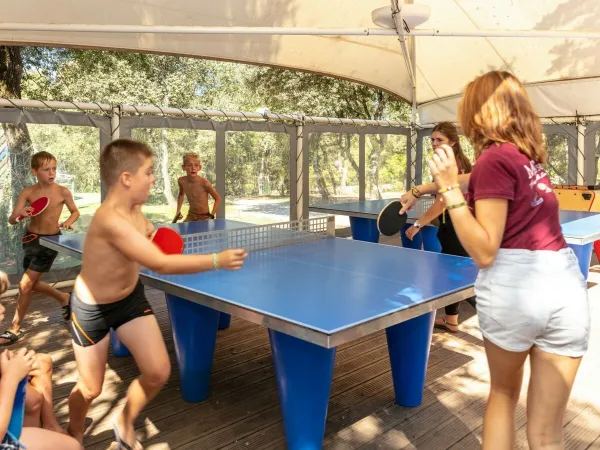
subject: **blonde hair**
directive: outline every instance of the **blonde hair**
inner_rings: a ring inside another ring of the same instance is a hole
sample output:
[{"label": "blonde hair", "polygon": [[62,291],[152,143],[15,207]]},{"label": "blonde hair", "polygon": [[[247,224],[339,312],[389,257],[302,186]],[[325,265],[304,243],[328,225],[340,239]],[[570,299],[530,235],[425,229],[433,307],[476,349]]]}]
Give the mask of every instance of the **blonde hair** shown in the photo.
[{"label": "blonde hair", "polygon": [[0,271],[0,295],[7,291],[10,285],[10,283],[8,277],[6,273],[2,271]]},{"label": "blonde hair", "polygon": [[198,154],[194,152],[188,152],[183,155],[183,165],[185,165],[188,160],[196,160],[199,162],[200,162],[200,158]]},{"label": "blonde hair", "polygon": [[541,123],[521,82],[513,75],[504,71],[491,71],[477,78],[467,85],[463,98],[459,105],[458,115],[461,123],[461,127],[467,137],[473,142],[476,158],[487,148],[493,144],[511,143],[518,147],[519,151],[534,161],[542,164],[547,161],[547,154],[543,140]]},{"label": "blonde hair", "polygon": [[34,154],[31,159],[31,169],[37,170],[45,165],[51,161],[56,161],[55,156],[50,153],[46,151],[41,151]]},{"label": "blonde hair", "polygon": [[145,159],[154,156],[151,150],[145,143],[129,139],[122,138],[113,141],[106,145],[102,150],[100,157],[100,172],[101,178],[109,188],[118,180],[122,173],[126,172],[135,173],[143,164]]}]

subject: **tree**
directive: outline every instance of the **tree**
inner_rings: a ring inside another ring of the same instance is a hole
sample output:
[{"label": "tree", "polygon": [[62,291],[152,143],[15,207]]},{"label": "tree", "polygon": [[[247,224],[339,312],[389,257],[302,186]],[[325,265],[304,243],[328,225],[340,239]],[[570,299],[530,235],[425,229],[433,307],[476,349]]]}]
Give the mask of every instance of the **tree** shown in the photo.
[{"label": "tree", "polygon": [[[21,190],[32,183],[32,179],[29,168],[32,154],[32,145],[27,126],[23,123],[2,123],[7,142],[9,153],[11,172],[11,190],[12,204],[14,205]],[[20,47],[0,46],[0,97],[21,99],[21,82],[23,74],[23,61]]]},{"label": "tree", "polygon": [[[162,107],[170,107],[189,108],[194,107],[199,93],[208,90],[204,88],[211,75],[211,65],[204,61],[190,58],[120,52],[72,50],[62,50],[50,51],[42,49],[32,48],[28,74],[26,82],[29,94],[40,99],[121,104],[149,104]],[[160,170],[157,177],[157,186],[170,206],[174,206],[176,202],[173,193],[169,157],[171,150],[168,145],[167,131],[164,129],[160,131],[160,139],[156,144]]]},{"label": "tree", "polygon": [[[2,195],[10,198],[13,202],[6,202],[2,198],[1,219],[3,223],[2,236],[3,258],[10,258],[11,254],[15,255],[15,261],[21,261],[23,256],[21,247],[18,243],[17,236],[22,233],[23,225],[9,230],[6,224],[8,215],[11,208],[7,208],[8,204],[14,206],[21,191],[27,186],[32,184],[32,177],[30,173],[30,161],[33,151],[30,135],[26,123],[3,123],[2,126],[8,148],[8,155],[10,162],[10,195]],[[0,46],[0,97],[11,98],[21,98],[21,84],[23,73],[23,61],[20,47]],[[17,263],[16,270],[18,274],[22,273],[22,266]]]},{"label": "tree", "polygon": [[[391,119],[408,120],[411,107],[386,93],[363,85],[333,78],[309,73],[269,68],[260,68],[248,74],[247,85],[269,109],[299,114],[316,115],[331,117],[345,117],[380,120],[386,118]],[[336,154],[342,155],[346,162],[343,166],[340,182],[343,188],[349,164],[358,174],[357,158],[352,154],[350,135],[336,137],[326,136],[313,139],[311,135],[310,158],[317,187],[323,200],[328,200],[330,187],[334,192],[337,188],[337,181],[333,180],[331,172],[326,165],[327,155],[323,153],[323,147],[335,148]],[[381,198],[379,190],[379,168],[383,151],[387,140],[387,134],[369,136],[372,148],[366,171],[368,175],[369,190]],[[328,174],[331,181],[327,183]]]}]

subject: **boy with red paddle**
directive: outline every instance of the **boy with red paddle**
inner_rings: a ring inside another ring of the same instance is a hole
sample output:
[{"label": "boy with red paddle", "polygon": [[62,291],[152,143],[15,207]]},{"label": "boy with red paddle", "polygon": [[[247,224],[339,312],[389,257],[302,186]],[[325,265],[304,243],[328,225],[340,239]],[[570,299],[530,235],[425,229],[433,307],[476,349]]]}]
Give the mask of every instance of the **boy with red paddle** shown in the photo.
[{"label": "boy with red paddle", "polygon": [[139,271],[141,266],[160,273],[192,273],[220,268],[234,270],[242,267],[246,254],[245,250],[228,250],[212,255],[195,255],[167,254],[151,241],[155,233],[153,225],[142,213],[141,206],[147,201],[154,181],[152,150],[143,143],[127,139],[118,139],[108,144],[101,152],[100,161],[101,176],[108,190],[107,196],[91,221],[83,247],[82,269],[75,282],[71,298],[71,332],[79,376],[69,399],[70,420],[67,431],[82,443],[85,417],[92,401],[100,395],[104,379],[111,328],[115,330],[118,337],[133,355],[141,374],[129,387],[124,408],[113,420],[113,429],[119,448],[139,448],[133,424],[140,412],[159,392],[170,376],[170,362],[158,324],[139,280]]},{"label": "boy with red paddle", "polygon": [[[59,292],[51,286],[40,280],[42,273],[49,271],[58,253],[43,246],[39,243],[39,237],[59,234],[61,228],[70,229],[72,225],[79,217],[79,212],[69,189],[55,183],[57,163],[56,158],[48,152],[42,151],[33,155],[31,162],[31,172],[37,178],[37,183],[22,190],[19,196],[14,209],[9,218],[9,223],[14,225],[22,220],[28,220],[27,230],[22,239],[24,254],[23,268],[25,272],[19,284],[18,304],[11,324],[8,330],[0,335],[0,346],[7,346],[13,344],[22,336],[21,323],[29,307],[32,290],[52,297],[59,302],[63,310],[63,315],[67,320],[69,294]],[[65,205],[71,213],[67,220],[59,224],[59,220]],[[41,209],[36,205],[42,203]],[[42,202],[45,197],[48,202]]]}]

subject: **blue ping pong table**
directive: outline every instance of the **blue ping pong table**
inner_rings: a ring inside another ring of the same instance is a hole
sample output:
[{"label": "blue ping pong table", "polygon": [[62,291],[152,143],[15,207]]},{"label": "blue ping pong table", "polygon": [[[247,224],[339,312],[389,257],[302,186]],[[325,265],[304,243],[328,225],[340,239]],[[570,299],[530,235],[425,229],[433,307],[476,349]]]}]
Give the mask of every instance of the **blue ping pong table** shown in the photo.
[{"label": "blue ping pong table", "polygon": [[[436,309],[472,296],[477,270],[472,259],[333,237],[334,217],[326,217],[328,234],[319,239],[250,252],[243,268],[238,271],[215,271],[186,275],[162,275],[146,270],[141,270],[141,281],[146,285],[165,292],[174,340],[183,399],[193,402],[203,401],[208,395],[212,362],[220,313],[228,313],[268,328],[288,449],[321,449],[324,433],[336,348],[344,343],[386,329],[396,403],[408,407],[418,406],[422,399]],[[184,240],[216,230],[236,230],[249,224],[221,219],[209,221],[167,225],[184,235]],[[81,257],[84,234],[68,235],[41,238],[43,245],[75,257]]]},{"label": "blue ping pong table", "polygon": [[[574,211],[560,210],[560,220],[564,237],[578,258],[582,273],[587,277],[593,249],[593,243],[600,238],[600,213],[580,211]],[[329,214],[349,216],[353,239],[377,243],[379,239],[379,232],[377,228],[377,219],[379,212],[393,199],[385,199],[324,205],[309,208],[309,211]],[[409,224],[401,232],[402,243],[403,247],[420,248],[422,243],[425,250],[432,251],[440,251],[432,241],[437,241],[437,227],[424,227],[420,234],[423,234],[422,240],[418,240],[416,235],[412,242],[405,238],[403,233]],[[408,222],[413,221],[417,218],[414,211],[408,211]]]},{"label": "blue ping pong table", "polygon": [[[315,206],[310,206],[308,211],[333,215],[338,215],[349,216],[352,234],[354,239],[372,242],[378,242],[379,238],[379,232],[377,228],[377,218],[380,212],[389,203],[394,199],[383,199],[381,200],[373,200],[331,204]],[[409,240],[404,233],[421,214],[416,211],[419,209],[426,210],[428,206],[434,199],[425,199],[426,206],[419,208],[419,203],[407,213],[408,219],[406,224],[400,232],[403,247],[407,248],[422,249],[428,251],[441,252],[441,247],[437,238],[437,227],[430,224],[423,227],[419,233],[414,236],[413,240]]]}]

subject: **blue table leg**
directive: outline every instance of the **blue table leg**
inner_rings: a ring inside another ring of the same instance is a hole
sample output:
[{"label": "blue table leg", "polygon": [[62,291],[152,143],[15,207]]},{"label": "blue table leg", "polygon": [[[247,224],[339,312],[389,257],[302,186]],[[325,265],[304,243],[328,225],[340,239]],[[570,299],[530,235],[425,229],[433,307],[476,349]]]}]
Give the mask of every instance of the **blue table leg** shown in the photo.
[{"label": "blue table leg", "polygon": [[223,312],[219,312],[219,318],[218,329],[220,330],[229,328],[231,320],[231,315]]},{"label": "blue table leg", "polygon": [[167,303],[180,375],[180,385],[183,399],[189,402],[200,402],[207,398],[209,393],[210,381],[219,316],[219,311],[201,305],[170,294],[166,294]]},{"label": "blue table leg", "polygon": [[425,251],[436,252],[438,253],[441,252],[441,245],[437,236],[438,228],[433,226],[426,226],[421,229],[420,235],[422,233],[423,241],[423,248]]},{"label": "blue table leg", "polygon": [[354,217],[350,217],[350,222],[352,235],[354,240],[365,241],[369,242],[378,243],[379,239],[379,231],[377,225],[377,220],[373,219],[362,218]]},{"label": "blue table leg", "polygon": [[26,393],[26,387],[28,379],[26,376],[19,382],[13,403],[13,407],[8,426],[7,431],[11,433],[13,437],[17,439],[21,436],[24,420]]},{"label": "blue table leg", "polygon": [[387,338],[396,402],[400,405],[406,407],[415,407],[421,404],[423,395],[429,354],[435,317],[435,312],[430,312],[393,326],[386,329]]},{"label": "blue table leg", "polygon": [[423,238],[422,233],[417,233],[414,237],[412,241],[407,238],[405,233],[407,229],[413,225],[409,223],[406,223],[400,233],[402,245],[402,247],[407,248],[416,249],[421,250],[423,243]]},{"label": "blue table leg", "polygon": [[317,450],[322,448],[335,356],[336,348],[328,349],[274,330],[269,329],[269,333],[283,417],[287,446],[288,450]]},{"label": "blue table leg", "polygon": [[113,355],[117,357],[125,357],[132,356],[130,352],[127,348],[119,339],[114,329],[110,329],[110,336]]},{"label": "blue table leg", "polygon": [[585,279],[587,280],[589,272],[589,270],[593,248],[593,243],[582,245],[575,245],[569,244],[569,246],[574,252],[579,262],[580,269]]}]

